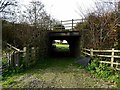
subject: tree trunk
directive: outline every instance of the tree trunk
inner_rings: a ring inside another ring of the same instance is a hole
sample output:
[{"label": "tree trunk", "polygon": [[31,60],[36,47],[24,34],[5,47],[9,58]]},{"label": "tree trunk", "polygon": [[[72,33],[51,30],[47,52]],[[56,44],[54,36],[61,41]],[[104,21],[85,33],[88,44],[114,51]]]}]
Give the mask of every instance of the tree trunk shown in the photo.
[{"label": "tree trunk", "polygon": [[120,51],[120,14],[119,16],[120,12],[120,0],[118,3],[118,22],[119,22],[117,26],[117,30],[118,32],[117,31],[118,35],[118,48]]},{"label": "tree trunk", "polygon": [[117,27],[118,33],[118,48],[120,51],[120,26]]}]

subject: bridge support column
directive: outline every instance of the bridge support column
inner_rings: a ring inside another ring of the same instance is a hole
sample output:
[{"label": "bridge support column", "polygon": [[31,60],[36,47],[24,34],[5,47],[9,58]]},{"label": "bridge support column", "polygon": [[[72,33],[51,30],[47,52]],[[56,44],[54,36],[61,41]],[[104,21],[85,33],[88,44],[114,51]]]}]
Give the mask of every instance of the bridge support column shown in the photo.
[{"label": "bridge support column", "polygon": [[80,57],[80,38],[76,37],[78,38],[72,38],[74,39],[67,40],[69,44],[70,51],[70,55],[74,57]]}]

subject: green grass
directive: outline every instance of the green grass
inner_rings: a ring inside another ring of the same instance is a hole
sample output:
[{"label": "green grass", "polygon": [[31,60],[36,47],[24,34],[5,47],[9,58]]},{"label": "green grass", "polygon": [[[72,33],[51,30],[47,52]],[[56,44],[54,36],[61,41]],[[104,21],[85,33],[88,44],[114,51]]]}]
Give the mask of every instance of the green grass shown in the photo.
[{"label": "green grass", "polygon": [[69,49],[69,44],[52,44],[55,45],[57,50],[60,51],[68,51]]},{"label": "green grass", "polygon": [[52,68],[50,67],[55,68],[60,68],[64,69],[67,68],[68,65],[77,66],[77,64],[75,64],[75,58],[48,58],[38,61],[38,63],[34,66],[35,67],[31,69],[38,69],[39,68],[43,69]]},{"label": "green grass", "polygon": [[[57,58],[58,57],[54,58],[49,58],[41,59],[33,66],[19,73],[14,73],[10,75],[8,74],[7,76],[3,77],[3,82],[2,84],[4,88],[12,87],[17,88],[24,88],[37,87],[41,88],[41,83],[45,84],[44,85],[43,87],[47,87],[49,88],[53,87],[58,88],[93,88],[95,87],[100,88],[107,88],[110,83],[105,81],[100,78],[96,78],[93,73],[93,75],[87,71],[80,65],[75,63],[76,59],[76,58],[67,57],[61,58]],[[56,44],[57,49],[64,50],[65,50],[69,49],[69,45],[63,44]],[[112,80],[115,80],[119,78],[115,77],[111,77]],[[93,65],[90,67],[89,68],[90,70],[95,66]],[[113,86],[110,87],[116,87],[116,85],[112,83]],[[118,83],[118,84],[120,83],[118,79]]]},{"label": "green grass", "polygon": [[69,44],[53,44],[57,46],[55,47],[61,48],[59,47],[64,48],[69,48]]},{"label": "green grass", "polygon": [[108,81],[113,82],[117,84],[117,87],[120,87],[120,72],[113,69],[107,64],[105,64],[99,63],[100,59],[98,58],[93,58],[92,63],[91,61],[91,65],[90,63],[86,68],[88,72],[89,71],[94,75],[99,78],[101,78],[105,80],[110,80]]},{"label": "green grass", "polygon": [[89,73],[84,70],[80,65],[75,63],[76,59],[74,58],[48,58],[38,61],[36,65],[28,69],[23,72],[19,73],[15,73],[9,76],[9,75],[5,78],[4,79],[2,84],[4,88],[12,87],[17,88],[28,88],[33,87],[38,88],[39,86],[39,89],[42,85],[43,83],[43,87],[51,88],[55,87],[56,88],[88,88],[99,87],[97,88],[103,87],[107,87],[105,86],[109,83],[102,81],[104,80],[98,79],[97,79],[94,77]]},{"label": "green grass", "polygon": [[[15,82],[17,85],[18,81],[17,83],[17,78],[18,78],[27,74],[29,74],[39,77],[39,74],[45,73],[43,72],[48,69],[49,71],[46,72],[54,72],[58,73],[63,72],[71,72],[71,69],[68,69],[68,66],[73,66],[74,68],[74,69],[80,66],[78,66],[78,65],[74,63],[75,61],[75,59],[73,58],[66,58],[62,59],[52,58],[47,58],[39,61],[38,61],[36,65],[20,73],[14,73],[10,75],[8,75],[5,77],[3,77],[3,83],[2,84],[4,88],[6,88],[10,86],[15,85]],[[41,72],[38,71],[41,70]]]}]

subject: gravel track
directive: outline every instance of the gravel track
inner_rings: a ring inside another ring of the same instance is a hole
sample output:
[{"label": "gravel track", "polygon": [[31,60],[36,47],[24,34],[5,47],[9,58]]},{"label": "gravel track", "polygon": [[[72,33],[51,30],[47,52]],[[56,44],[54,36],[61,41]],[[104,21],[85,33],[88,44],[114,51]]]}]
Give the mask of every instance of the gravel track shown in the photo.
[{"label": "gravel track", "polygon": [[[68,66],[68,68],[61,70],[63,69],[55,67],[51,67],[44,69],[36,69],[30,72],[27,72],[23,74],[19,75],[15,75],[11,78],[15,81],[14,82],[8,85],[6,85],[6,87],[19,88],[111,88],[116,87],[116,85],[107,81],[100,79],[97,78],[93,76],[89,73],[85,71],[86,70],[80,68],[76,68],[72,66]],[[5,84],[3,81],[3,86],[4,88]]]}]

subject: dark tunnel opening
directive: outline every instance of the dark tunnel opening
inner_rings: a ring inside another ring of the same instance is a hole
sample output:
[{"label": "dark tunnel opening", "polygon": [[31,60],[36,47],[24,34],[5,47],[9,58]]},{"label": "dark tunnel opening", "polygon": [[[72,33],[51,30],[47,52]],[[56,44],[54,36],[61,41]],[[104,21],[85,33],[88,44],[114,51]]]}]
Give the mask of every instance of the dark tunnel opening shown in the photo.
[{"label": "dark tunnel opening", "polygon": [[[55,38],[50,38],[50,56],[53,57],[61,58],[64,57],[79,57],[80,55],[80,41],[79,37],[58,37],[60,38],[53,37]],[[55,44],[55,40],[59,40],[59,42],[56,42]],[[63,41],[66,41],[68,43],[63,43]]]},{"label": "dark tunnel opening", "polygon": [[[79,31],[60,31],[62,32],[58,31],[53,31],[55,32],[50,32],[49,35],[49,42],[50,40],[49,46],[50,44],[49,48],[49,52],[50,54],[49,55],[53,57],[58,57],[56,58],[61,57],[80,57],[80,35]],[[60,41],[56,44],[55,40],[59,40]],[[66,41],[67,42],[65,47],[65,43],[62,42],[64,41],[65,42]]]},{"label": "dark tunnel opening", "polygon": [[66,40],[52,40],[51,52],[51,56],[54,57],[60,58],[65,57],[71,57],[70,52],[70,46]]}]

